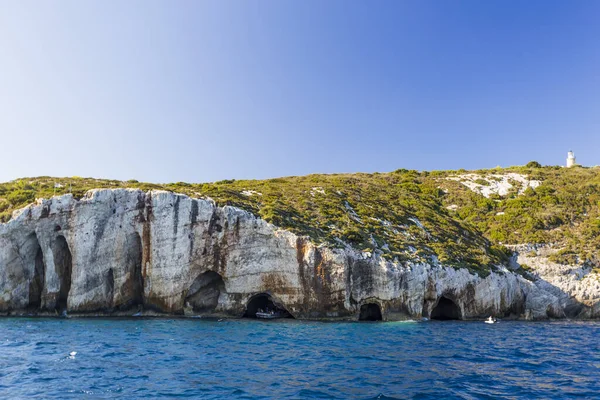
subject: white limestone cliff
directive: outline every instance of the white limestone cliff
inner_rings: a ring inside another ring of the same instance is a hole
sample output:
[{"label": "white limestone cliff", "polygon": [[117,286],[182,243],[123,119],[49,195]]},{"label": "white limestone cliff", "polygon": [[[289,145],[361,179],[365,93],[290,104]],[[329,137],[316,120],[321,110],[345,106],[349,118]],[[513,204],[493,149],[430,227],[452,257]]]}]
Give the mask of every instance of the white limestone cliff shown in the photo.
[{"label": "white limestone cliff", "polygon": [[592,267],[584,263],[577,265],[564,265],[550,261],[548,257],[559,250],[549,245],[541,245],[525,244],[527,245],[510,246],[515,252],[516,260],[519,264],[527,266],[535,284],[543,291],[556,298],[559,305],[567,317],[594,318],[600,317],[600,274],[594,273]]},{"label": "white limestone cliff", "polygon": [[[564,287],[551,288],[502,268],[484,278],[463,269],[458,270],[437,264],[408,263],[400,264],[388,261],[375,254],[368,257],[350,248],[332,248],[314,245],[309,239],[278,228],[245,211],[230,206],[218,207],[210,200],[198,199],[163,191],[144,192],[131,189],[91,190],[79,201],[68,195],[44,200],[18,211],[8,223],[0,225],[0,311],[11,314],[38,313],[101,314],[130,315],[134,312],[196,315],[243,316],[250,300],[261,294],[268,294],[278,306],[285,307],[295,318],[318,319],[357,319],[364,304],[377,304],[386,320],[414,319],[424,317],[451,316],[463,319],[494,316],[534,319],[561,318],[572,314],[573,301]],[[583,302],[578,314],[583,317],[598,317],[598,301]]]}]

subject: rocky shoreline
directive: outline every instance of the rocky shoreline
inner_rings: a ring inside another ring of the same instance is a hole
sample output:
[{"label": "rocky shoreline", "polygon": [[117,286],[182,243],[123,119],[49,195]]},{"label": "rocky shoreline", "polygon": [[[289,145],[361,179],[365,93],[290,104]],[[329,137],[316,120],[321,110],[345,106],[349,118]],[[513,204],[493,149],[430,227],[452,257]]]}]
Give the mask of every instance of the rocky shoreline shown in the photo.
[{"label": "rocky shoreline", "polygon": [[141,316],[209,316],[238,318],[250,314],[252,309],[268,303],[288,311],[294,318],[318,320],[356,320],[373,318],[391,321],[426,318],[439,319],[477,319],[489,316],[531,320],[562,318],[594,319],[600,317],[600,287],[597,281],[577,275],[572,267],[544,264],[542,257],[533,267],[544,272],[528,278],[514,272],[526,257],[523,249],[515,248],[515,264],[501,267],[485,277],[436,263],[395,263],[375,254],[366,254],[350,248],[333,248],[315,245],[310,240],[274,226],[241,209],[229,206],[219,207],[210,199],[199,199],[164,191],[145,192],[135,189],[98,189],[89,191],[80,201],[68,195],[42,200],[15,213],[10,221],[0,225],[0,314],[7,315],[59,316],[66,311],[69,316],[131,316],[141,311]]}]

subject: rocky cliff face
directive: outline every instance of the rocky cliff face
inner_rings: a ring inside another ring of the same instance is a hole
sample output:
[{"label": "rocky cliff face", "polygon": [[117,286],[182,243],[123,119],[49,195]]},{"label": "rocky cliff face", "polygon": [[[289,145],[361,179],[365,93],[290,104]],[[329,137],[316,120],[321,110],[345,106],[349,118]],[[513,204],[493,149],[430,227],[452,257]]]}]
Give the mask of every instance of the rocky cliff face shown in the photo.
[{"label": "rocky cliff face", "polygon": [[529,280],[502,268],[484,278],[437,264],[397,264],[375,255],[366,255],[348,247],[343,249],[316,246],[307,239],[278,228],[242,210],[231,207],[217,207],[211,200],[197,199],[164,191],[116,190],[91,190],[79,201],[68,195],[44,200],[18,211],[8,223],[0,225],[0,311],[13,314],[34,313],[107,314],[159,313],[240,317],[257,305],[256,299],[268,299],[297,318],[318,319],[358,319],[380,314],[385,321],[425,317],[464,319],[486,317],[490,315],[536,319],[571,316],[598,317],[597,285],[586,300],[561,287]]},{"label": "rocky cliff face", "polygon": [[526,266],[535,285],[549,296],[554,297],[554,301],[568,318],[600,318],[600,274],[593,273],[593,268],[587,264],[573,265],[564,265],[550,261],[548,257],[559,250],[549,245],[529,245],[510,246],[515,252],[515,258],[519,265]]}]

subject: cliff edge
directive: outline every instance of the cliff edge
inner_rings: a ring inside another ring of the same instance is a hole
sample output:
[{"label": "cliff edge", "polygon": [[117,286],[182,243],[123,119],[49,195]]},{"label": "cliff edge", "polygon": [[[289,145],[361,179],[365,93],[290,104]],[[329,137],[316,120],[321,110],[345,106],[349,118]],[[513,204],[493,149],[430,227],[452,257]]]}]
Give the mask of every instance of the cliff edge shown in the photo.
[{"label": "cliff edge", "polygon": [[[572,317],[595,318],[600,315],[599,289],[597,281],[586,283],[585,291],[572,285],[523,272],[517,257],[524,251],[517,249],[512,263],[496,263],[483,273],[470,267],[447,264],[434,255],[401,259],[386,256],[385,251],[358,249],[340,239],[335,246],[279,227],[237,207],[219,206],[209,198],[200,199],[164,190],[119,189],[92,189],[79,199],[70,194],[40,200],[13,213],[12,219],[0,226],[0,311],[6,314],[130,315],[134,313],[240,317],[252,314],[260,305],[271,304],[286,310],[297,319],[372,319],[395,320],[427,318],[442,319],[470,319],[490,316],[535,319]],[[427,230],[416,221],[414,225],[421,231]]]}]

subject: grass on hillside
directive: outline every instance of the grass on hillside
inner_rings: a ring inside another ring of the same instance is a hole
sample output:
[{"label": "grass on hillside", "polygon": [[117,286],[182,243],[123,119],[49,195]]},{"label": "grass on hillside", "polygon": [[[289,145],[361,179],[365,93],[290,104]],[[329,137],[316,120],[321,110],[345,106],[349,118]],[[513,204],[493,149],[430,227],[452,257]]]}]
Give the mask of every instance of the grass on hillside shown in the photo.
[{"label": "grass on hillside", "polygon": [[313,175],[262,180],[230,180],[201,184],[177,183],[160,185],[130,181],[100,180],[89,178],[26,178],[0,184],[0,222],[7,221],[13,211],[41,198],[70,192],[80,198],[88,189],[130,187],[144,190],[161,189],[182,193],[195,197],[211,197],[220,205],[233,205],[252,212],[276,225],[330,246],[341,246],[340,240],[357,249],[370,252],[379,251],[387,258],[401,261],[429,260],[434,256],[447,265],[468,268],[484,275],[495,265],[506,262],[509,252],[501,244],[536,243],[555,243],[564,248],[554,259],[560,262],[588,261],[596,263],[600,242],[600,168],[579,168],[541,167],[530,163],[528,167],[471,171],[482,176],[515,172],[543,182],[537,189],[528,188],[521,196],[515,190],[504,196],[495,195],[488,199],[457,182],[446,178],[468,173],[464,170],[423,172],[399,170],[390,173]]}]

